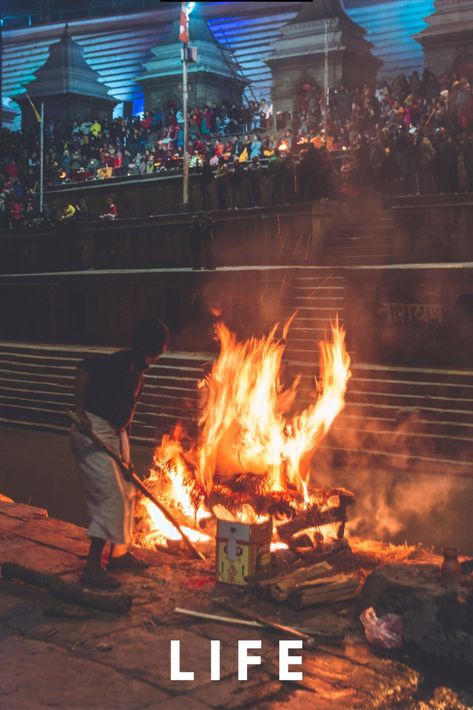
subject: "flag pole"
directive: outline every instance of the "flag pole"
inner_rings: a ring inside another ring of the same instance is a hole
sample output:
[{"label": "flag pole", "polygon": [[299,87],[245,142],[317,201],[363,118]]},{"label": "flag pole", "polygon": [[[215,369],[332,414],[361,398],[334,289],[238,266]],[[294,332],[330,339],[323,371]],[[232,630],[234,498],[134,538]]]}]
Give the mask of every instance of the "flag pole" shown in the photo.
[{"label": "flag pole", "polygon": [[324,140],[326,146],[327,144],[327,134],[328,118],[329,96],[329,74],[328,51],[328,22],[325,22],[325,49],[324,56],[325,54],[324,71],[324,136]]},{"label": "flag pole", "polygon": [[44,205],[44,102],[41,102],[40,117],[41,117],[40,122],[40,173],[39,196],[39,207],[40,215],[42,214]]},{"label": "flag pole", "polygon": [[185,209],[189,203],[189,165],[188,142],[188,77],[189,51],[189,17],[195,5],[195,2],[183,2],[181,5],[181,11],[179,33],[179,38],[182,42],[182,60],[183,72],[182,76],[183,88],[183,116],[184,120],[183,129],[183,198],[182,202]]},{"label": "flag pole", "polygon": [[182,51],[183,81],[183,112],[184,116],[183,139],[183,204],[185,208],[189,203],[189,166],[188,143],[188,46],[183,44]]}]

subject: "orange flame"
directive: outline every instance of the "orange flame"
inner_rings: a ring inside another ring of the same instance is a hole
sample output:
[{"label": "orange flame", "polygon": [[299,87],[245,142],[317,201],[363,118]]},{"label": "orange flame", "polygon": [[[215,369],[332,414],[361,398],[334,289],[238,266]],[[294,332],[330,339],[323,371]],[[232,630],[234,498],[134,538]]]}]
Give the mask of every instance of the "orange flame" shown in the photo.
[{"label": "orange flame", "polygon": [[[155,453],[155,468],[147,484],[159,486],[159,492],[179,510],[186,522],[193,523],[209,515],[202,504],[195,505],[195,496],[191,496],[192,480],[198,483],[203,494],[210,494],[216,474],[222,479],[246,472],[264,475],[269,491],[284,491],[289,484],[301,494],[306,502],[310,502],[309,484],[311,459],[337,415],[344,408],[346,387],[350,376],[350,359],[345,346],[345,330],[336,322],[332,327],[332,339],[321,343],[321,375],[319,383],[314,383],[318,396],[315,402],[298,414],[288,415],[294,405],[300,378],[296,378],[290,387],[284,388],[281,383],[284,342],[291,320],[285,325],[282,342],[276,338],[277,323],[267,336],[241,341],[221,322],[215,326],[220,352],[209,375],[199,384],[206,397],[199,423],[200,432],[197,444],[190,452],[183,452],[182,431],[177,429],[173,437],[165,435]],[[151,504],[146,504],[154,528],[166,538],[178,537]],[[252,521],[252,513],[241,510],[238,519]],[[194,540],[208,537],[194,530]],[[163,471],[165,484],[163,492]]]},{"label": "orange flame", "polygon": [[223,477],[245,472],[267,475],[271,490],[283,490],[290,481],[301,493],[307,489],[310,459],[337,415],[344,406],[344,397],[349,376],[350,359],[345,348],[345,332],[337,323],[332,328],[332,342],[321,343],[321,393],[316,402],[299,414],[286,421],[285,415],[293,406],[299,383],[298,377],[288,389],[281,388],[281,376],[284,345],[275,338],[276,325],[266,337],[239,342],[222,322],[215,327],[222,350],[211,371],[202,384],[208,396],[201,419],[201,433],[196,477],[205,492],[210,492],[216,472]]}]

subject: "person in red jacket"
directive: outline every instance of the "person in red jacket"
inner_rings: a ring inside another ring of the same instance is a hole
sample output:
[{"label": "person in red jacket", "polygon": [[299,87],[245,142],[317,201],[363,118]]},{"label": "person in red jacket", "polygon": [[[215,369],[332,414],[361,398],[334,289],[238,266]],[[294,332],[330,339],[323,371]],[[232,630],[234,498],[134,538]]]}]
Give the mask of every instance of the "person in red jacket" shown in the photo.
[{"label": "person in red jacket", "polygon": [[8,178],[12,179],[17,179],[19,175],[19,170],[15,160],[12,159],[8,161],[5,170],[8,177]]},{"label": "person in red jacket", "polygon": [[106,203],[106,209],[104,213],[100,215],[100,219],[115,220],[118,218],[118,212],[112,198],[107,198]]},{"label": "person in red jacket", "polygon": [[12,229],[18,228],[21,224],[22,212],[22,208],[20,202],[17,200],[15,198],[11,204],[10,213],[10,217]]}]

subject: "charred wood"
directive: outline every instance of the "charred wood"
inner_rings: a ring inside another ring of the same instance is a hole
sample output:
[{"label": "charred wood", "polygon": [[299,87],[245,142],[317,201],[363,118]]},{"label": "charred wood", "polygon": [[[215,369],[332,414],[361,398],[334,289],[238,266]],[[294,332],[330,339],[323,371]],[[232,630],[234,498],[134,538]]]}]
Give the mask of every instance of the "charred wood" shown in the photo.
[{"label": "charred wood", "polygon": [[53,596],[67,602],[99,610],[117,613],[126,613],[131,609],[132,599],[131,595],[112,593],[104,593],[88,590],[77,584],[66,582],[55,575],[42,573],[12,562],[4,562],[1,567],[3,578],[17,580],[33,586],[37,586],[50,591]]}]

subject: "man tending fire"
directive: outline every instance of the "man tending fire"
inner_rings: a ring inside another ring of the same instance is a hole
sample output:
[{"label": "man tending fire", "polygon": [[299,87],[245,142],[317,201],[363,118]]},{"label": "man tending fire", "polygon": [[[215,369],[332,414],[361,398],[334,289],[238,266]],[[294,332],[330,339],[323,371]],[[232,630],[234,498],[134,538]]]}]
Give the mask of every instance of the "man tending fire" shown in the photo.
[{"label": "man tending fire", "polygon": [[[144,373],[167,348],[168,329],[160,320],[152,318],[138,322],[133,331],[130,349],[116,352],[110,355],[101,355],[85,359],[78,368],[76,383],[76,409],[78,422],[71,431],[71,444],[81,475],[90,521],[88,532],[91,542],[86,565],[80,580],[85,584],[103,588],[119,587],[121,582],[108,571],[141,570],[146,568],[147,564],[133,555],[129,550],[132,537],[135,489],[131,481],[124,480],[123,469],[111,455],[97,447],[90,437],[94,435],[127,464],[130,460],[127,429],[131,422],[142,390]],[[102,565],[102,554],[108,540],[112,544],[107,571]]]}]

